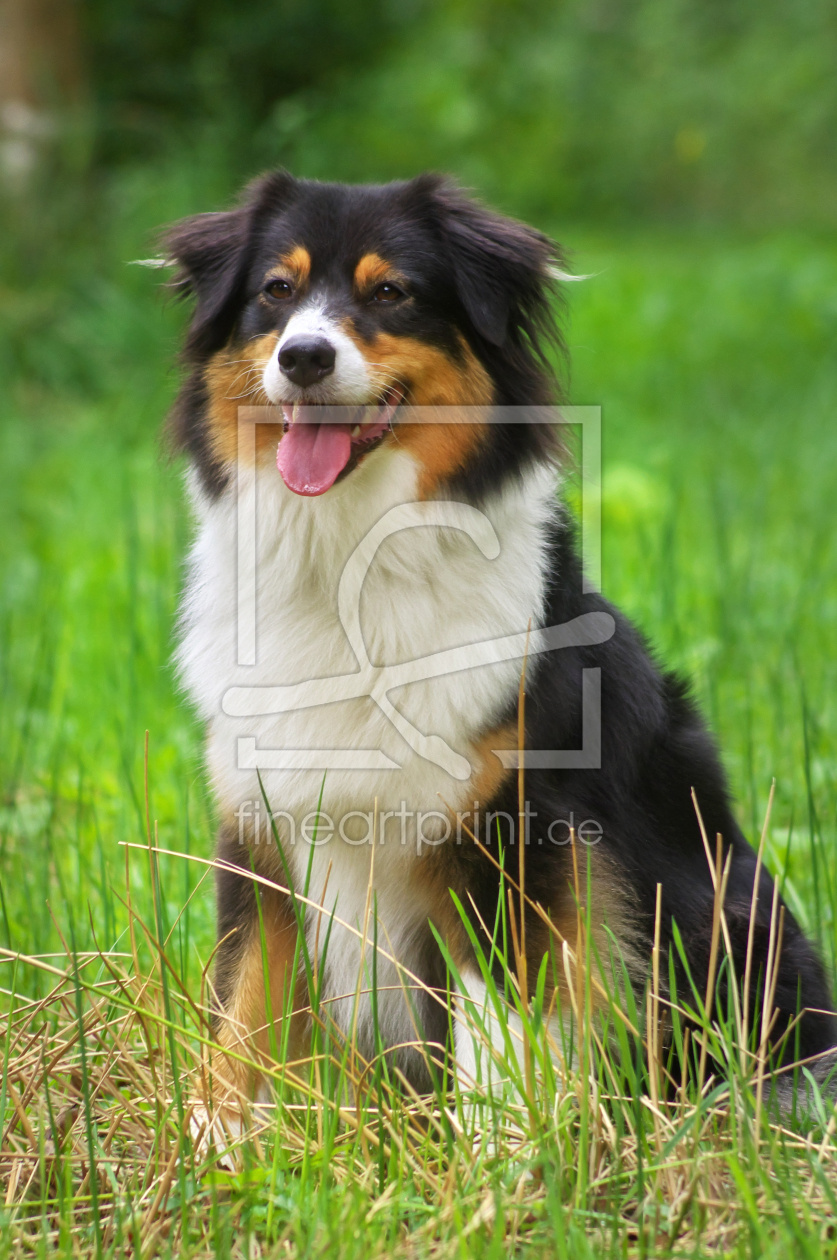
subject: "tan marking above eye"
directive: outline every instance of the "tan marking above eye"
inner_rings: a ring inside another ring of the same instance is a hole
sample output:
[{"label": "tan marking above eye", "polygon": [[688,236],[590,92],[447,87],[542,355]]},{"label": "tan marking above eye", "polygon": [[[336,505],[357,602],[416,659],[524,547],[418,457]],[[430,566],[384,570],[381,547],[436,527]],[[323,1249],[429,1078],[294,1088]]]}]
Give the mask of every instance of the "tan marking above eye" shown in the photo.
[{"label": "tan marking above eye", "polygon": [[371,291],[383,284],[388,283],[399,289],[403,289],[404,283],[404,278],[393,265],[375,253],[367,253],[359,260],[354,273],[354,283],[357,290],[364,295],[371,295]]},{"label": "tan marking above eye", "polygon": [[307,249],[301,245],[297,245],[288,253],[280,257],[280,262],[295,278],[299,285],[303,284],[309,279],[311,268],[311,256]]},{"label": "tan marking above eye", "polygon": [[263,283],[263,288],[267,288],[270,283],[276,281],[287,281],[295,290],[305,285],[310,275],[311,265],[311,258],[307,249],[302,246],[297,246],[280,257],[277,264],[266,273]]}]

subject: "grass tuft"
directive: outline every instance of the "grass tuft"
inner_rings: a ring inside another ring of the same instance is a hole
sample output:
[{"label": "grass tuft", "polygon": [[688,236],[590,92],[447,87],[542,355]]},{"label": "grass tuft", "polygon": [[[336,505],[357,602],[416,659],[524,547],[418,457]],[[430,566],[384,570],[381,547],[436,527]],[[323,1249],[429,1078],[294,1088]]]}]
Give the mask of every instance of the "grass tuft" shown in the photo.
[{"label": "grass tuft", "polygon": [[[430,1096],[417,1096],[382,1047],[368,1063],[330,1017],[317,980],[326,958],[310,965],[302,931],[308,1001],[273,1029],[269,1061],[249,1060],[270,1083],[270,1103],[239,1097],[235,1115],[229,1107],[229,1060],[213,1039],[207,970],[196,1001],[175,945],[177,926],[145,921],[135,909],[130,882],[141,858],[153,868],[161,858],[215,865],[150,844],[131,844],[127,886],[113,894],[129,910],[131,949],[78,951],[71,941],[52,959],[3,950],[14,971],[4,1035],[0,1168],[6,1190],[1,1226],[8,1250],[103,1255],[250,1255],[255,1244],[261,1253],[357,1256],[493,1256],[519,1250],[546,1255],[692,1255],[699,1246],[737,1255],[782,1238],[787,1246],[830,1239],[837,1200],[836,1115],[808,1074],[810,1097],[804,1117],[787,1124],[775,1106],[765,1040],[746,1039],[724,912],[727,865],[707,851],[716,888],[710,988],[678,995],[672,965],[666,978],[658,925],[645,994],[633,994],[616,950],[606,962],[595,951],[585,871],[573,837],[578,913],[574,942],[552,929],[552,945],[528,1002],[521,996],[518,920],[522,905],[549,919],[506,875],[498,922],[477,929],[461,906],[486,991],[471,995],[447,953],[452,1018],[472,1039],[475,1073],[460,1072],[440,1047],[422,1047],[438,1086]],[[369,907],[354,1003],[375,999],[373,941],[378,946],[370,866]],[[310,1024],[310,1053],[290,1061],[285,1032],[292,1014]],[[38,971],[46,989],[39,1001],[17,992],[18,976]],[[774,976],[768,961],[763,1017],[770,1025]],[[773,913],[769,958],[778,956],[782,924]],[[310,897],[288,887],[301,923]],[[400,981],[408,993],[421,983],[401,966]],[[510,937],[515,963],[496,968]],[[232,1056],[248,1061],[245,1043]]]}]

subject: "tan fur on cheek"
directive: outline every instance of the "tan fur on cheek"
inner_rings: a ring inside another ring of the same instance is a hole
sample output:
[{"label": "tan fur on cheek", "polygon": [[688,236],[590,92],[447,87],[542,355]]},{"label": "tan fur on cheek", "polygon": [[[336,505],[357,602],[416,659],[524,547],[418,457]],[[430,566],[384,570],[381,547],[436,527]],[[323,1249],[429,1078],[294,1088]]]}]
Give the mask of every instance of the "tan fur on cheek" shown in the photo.
[{"label": "tan fur on cheek", "polygon": [[[209,437],[213,454],[218,461],[227,466],[234,465],[238,459],[239,408],[243,406],[269,406],[269,400],[262,389],[262,374],[267,363],[275,352],[278,339],[278,333],[269,333],[242,346],[230,346],[214,355],[203,372],[208,397],[207,418]],[[282,425],[256,424],[256,457],[259,464],[274,456],[282,433]]]},{"label": "tan fur on cheek", "polygon": [[419,499],[429,499],[435,496],[444,484],[467,466],[468,461],[485,439],[485,424],[475,424],[466,418],[459,423],[403,423],[398,426],[398,442],[401,447],[408,450],[417,460],[421,469],[418,490]]},{"label": "tan fur on cheek", "polygon": [[409,404],[417,407],[462,408],[461,416],[444,423],[410,422],[408,412],[397,423],[396,441],[401,448],[409,451],[420,465],[419,497],[431,498],[446,481],[464,468],[485,439],[487,426],[483,420],[475,421],[474,408],[490,407],[494,397],[493,382],[465,341],[460,338],[461,358],[458,362],[443,350],[416,339],[381,333],[369,342],[361,341],[350,326],[346,330],[366,358],[382,393],[390,385],[401,385],[407,389]]}]

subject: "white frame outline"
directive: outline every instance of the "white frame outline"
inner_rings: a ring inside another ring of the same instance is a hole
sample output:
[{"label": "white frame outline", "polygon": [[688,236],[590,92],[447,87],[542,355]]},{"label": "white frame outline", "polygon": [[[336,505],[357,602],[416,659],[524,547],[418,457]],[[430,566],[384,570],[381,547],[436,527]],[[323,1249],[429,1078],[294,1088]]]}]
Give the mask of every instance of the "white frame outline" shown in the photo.
[{"label": "white frame outline", "polygon": [[[532,408],[499,408],[487,422],[568,425],[580,425],[582,433],[581,472],[582,503],[581,518],[583,594],[601,589],[602,452],[600,406],[537,408],[538,417],[549,411],[548,419],[532,420]],[[257,567],[256,563],[257,495],[237,493],[237,664],[251,668],[257,664],[256,617]],[[237,742],[238,769],[384,770],[401,768],[379,749],[326,750],[258,749],[255,737],[240,737]],[[523,764],[530,769],[601,769],[601,669],[582,669],[582,749],[524,749]],[[386,689],[376,685],[376,699],[395,726],[420,755],[427,755],[428,745],[436,744],[430,758],[458,779],[467,778],[471,766],[437,737],[420,737],[386,699]],[[281,424],[279,407],[238,407],[237,492],[252,469],[257,486],[256,424]],[[241,701],[247,693],[282,692],[283,688],[233,688],[224,695],[224,710],[234,716],[252,716],[271,711],[260,694],[257,709],[248,709]],[[581,642],[605,642],[616,628],[608,614],[585,614],[589,618],[606,618],[611,627],[596,623],[582,628]],[[424,423],[449,423],[446,408],[415,408]],[[492,750],[506,769],[519,769],[521,757],[518,750]],[[318,679],[291,689],[298,698],[290,707],[310,707],[299,688],[316,687]],[[365,651],[361,640],[354,647],[363,675]],[[550,650],[579,641],[570,638],[566,643],[554,642],[536,651]],[[485,410],[475,407],[476,423],[486,423]],[[545,633],[567,631],[574,623],[551,628]],[[450,525],[472,532],[469,526],[452,519]],[[473,668],[475,661],[468,664],[452,664],[451,668]],[[377,529],[377,525],[358,546],[358,552]],[[491,644],[476,644],[465,650],[478,650]],[[457,408],[456,420],[462,424],[463,409]],[[234,692],[236,703],[228,709],[228,699]],[[473,512],[468,504],[449,504]],[[423,522],[414,519],[398,528]],[[374,555],[374,547],[368,556],[366,568]],[[402,505],[395,513],[414,505]],[[511,654],[523,657],[523,650]]]}]

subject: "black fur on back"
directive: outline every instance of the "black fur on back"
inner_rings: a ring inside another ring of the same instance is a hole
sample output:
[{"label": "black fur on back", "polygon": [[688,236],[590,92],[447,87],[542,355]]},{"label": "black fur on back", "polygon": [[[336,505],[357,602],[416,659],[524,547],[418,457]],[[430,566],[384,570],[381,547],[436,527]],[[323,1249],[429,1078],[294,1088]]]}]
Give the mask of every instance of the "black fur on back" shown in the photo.
[{"label": "black fur on back", "polygon": [[[537,816],[526,855],[526,885],[529,896],[547,906],[558,888],[566,889],[573,879],[568,846],[549,843],[546,832],[549,819],[594,820],[603,830],[598,846],[616,876],[623,906],[637,928],[641,955],[649,959],[653,943],[657,885],[662,884],[661,945],[673,955],[680,1000],[693,1006],[695,997],[674,945],[673,922],[677,924],[694,984],[703,1001],[709,964],[714,898],[713,884],[692,795],[694,789],[713,859],[717,834],[723,837],[723,859],[733,850],[725,906],[738,984],[744,976],[756,855],[734,818],[726,779],[714,743],[683,680],[656,667],[645,641],[627,619],[598,593],[582,593],[582,575],[571,524],[558,522],[552,538],[553,576],[544,624],[559,625],[586,613],[607,611],[616,619],[616,632],[607,643],[549,653],[533,660],[527,673],[526,748],[570,749],[582,746],[582,669],[601,669],[601,769],[525,771],[526,797]],[[771,1033],[777,1064],[824,1053],[837,1042],[830,987],[817,954],[786,905],[775,1005],[779,1013]],[[762,865],[754,927],[752,979],[749,1003],[752,1030],[759,1034],[774,882]],[[497,896],[494,877],[485,872],[471,890],[484,921],[490,922]],[[517,817],[517,782],[509,783],[491,808]],[[505,851],[506,868],[515,879],[519,868],[519,847],[512,843]],[[497,835],[485,830],[482,842],[496,849]],[[587,855],[580,844],[582,870]]]}]

